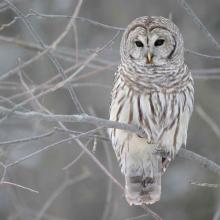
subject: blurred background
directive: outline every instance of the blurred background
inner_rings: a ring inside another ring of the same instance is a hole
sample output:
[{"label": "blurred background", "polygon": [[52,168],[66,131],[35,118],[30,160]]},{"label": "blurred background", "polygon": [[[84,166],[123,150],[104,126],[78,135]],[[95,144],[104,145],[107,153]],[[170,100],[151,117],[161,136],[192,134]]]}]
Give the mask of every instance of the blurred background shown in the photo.
[{"label": "blurred background", "polygon": [[[77,107],[73,102],[67,87],[74,88],[73,94],[78,97],[78,107],[86,113],[97,117],[108,118],[110,94],[114,73],[120,60],[119,51],[121,32],[111,45],[106,48],[90,62],[67,84],[56,90],[52,90],[62,79],[59,71],[68,77],[75,73],[97,49],[102,47],[113,38],[118,28],[91,23],[91,19],[111,26],[125,28],[134,18],[147,15],[168,17],[172,15],[173,21],[178,25],[184,37],[186,51],[185,56],[186,62],[192,71],[195,79],[195,101],[196,107],[190,123],[187,148],[204,156],[220,164],[220,116],[220,84],[220,50],[200,29],[176,0],[83,0],[78,16],[90,19],[90,21],[77,18],[55,50],[41,56],[37,60],[22,68],[23,64],[37,55],[46,47],[55,41],[65,29],[77,5],[77,0],[10,0],[13,5],[9,6],[5,0],[0,2],[0,106],[25,112],[32,111],[45,112],[49,111],[58,114],[78,114]],[[91,125],[79,123],[64,123],[67,129],[55,122],[49,122],[44,120],[20,119],[9,116],[0,121],[0,170],[1,174],[0,191],[0,220],[19,220],[41,219],[56,220],[101,220],[154,219],[140,207],[129,206],[125,200],[122,190],[100,168],[89,155],[83,152],[81,144],[88,148],[92,153],[123,186],[124,181],[107,135],[106,130],[98,130],[95,136],[80,138],[81,142],[73,140],[66,140],[71,134],[76,135],[97,127]],[[165,220],[220,220],[220,193],[219,188],[202,187],[190,184],[193,182],[218,184],[220,179],[214,174],[201,167],[195,162],[182,159],[177,157],[163,177],[161,200],[150,207]],[[220,43],[220,0],[187,0],[189,4],[208,30]],[[214,57],[206,57],[193,53],[191,50]],[[32,99],[25,104],[17,105],[27,99]],[[34,99],[33,95],[38,95],[40,99]],[[9,73],[10,77],[1,77]],[[14,186],[6,182],[18,184]],[[40,95],[45,91],[45,95]]]}]

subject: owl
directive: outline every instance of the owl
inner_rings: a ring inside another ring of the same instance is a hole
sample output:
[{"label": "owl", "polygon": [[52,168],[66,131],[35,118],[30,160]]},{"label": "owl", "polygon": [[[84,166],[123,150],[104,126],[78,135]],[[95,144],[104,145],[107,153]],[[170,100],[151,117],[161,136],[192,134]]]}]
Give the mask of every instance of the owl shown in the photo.
[{"label": "owl", "polygon": [[143,136],[127,131],[113,128],[109,130],[110,136],[115,153],[121,167],[121,171],[125,177],[125,195],[126,199],[130,205],[135,205],[152,204],[159,200],[161,195],[161,178],[171,161],[177,153],[181,146],[186,146],[188,124],[193,110],[194,95],[193,80],[190,71],[184,61],[184,47],[183,38],[178,28],[171,20],[161,17],[140,17],[130,23],[123,34],[120,48],[121,62],[115,74],[114,84],[111,95],[110,116],[110,120],[139,126],[143,128],[145,135]]}]

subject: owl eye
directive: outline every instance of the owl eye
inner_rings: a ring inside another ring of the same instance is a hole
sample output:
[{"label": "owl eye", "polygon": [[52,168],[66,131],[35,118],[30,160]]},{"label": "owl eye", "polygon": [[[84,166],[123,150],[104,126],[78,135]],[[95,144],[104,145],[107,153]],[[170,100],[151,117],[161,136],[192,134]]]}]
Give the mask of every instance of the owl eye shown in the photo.
[{"label": "owl eye", "polygon": [[143,47],[144,46],[142,42],[140,41],[135,41],[136,46],[139,47]]},{"label": "owl eye", "polygon": [[159,46],[163,45],[163,44],[165,40],[163,39],[159,39],[157,40],[156,40],[154,44],[156,47]]}]

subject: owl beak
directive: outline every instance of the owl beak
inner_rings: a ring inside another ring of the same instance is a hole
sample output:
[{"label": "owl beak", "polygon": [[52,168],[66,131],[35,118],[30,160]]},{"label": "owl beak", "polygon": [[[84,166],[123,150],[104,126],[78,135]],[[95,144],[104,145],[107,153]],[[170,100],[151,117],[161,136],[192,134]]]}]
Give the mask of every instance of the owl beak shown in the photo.
[{"label": "owl beak", "polygon": [[153,56],[152,53],[148,52],[146,57],[147,59],[147,64],[152,64],[152,60]]}]

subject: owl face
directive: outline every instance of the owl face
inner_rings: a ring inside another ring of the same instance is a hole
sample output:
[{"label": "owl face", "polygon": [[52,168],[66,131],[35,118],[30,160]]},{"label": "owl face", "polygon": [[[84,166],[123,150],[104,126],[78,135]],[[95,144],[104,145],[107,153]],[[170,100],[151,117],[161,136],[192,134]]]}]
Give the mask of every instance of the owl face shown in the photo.
[{"label": "owl face", "polygon": [[[181,41],[182,37],[179,32],[176,26],[167,19],[159,17],[154,18],[150,17],[143,17],[138,20],[133,22],[129,25],[127,30],[124,35],[124,40],[122,40],[122,46],[121,55],[127,62],[131,62],[137,65],[142,66],[158,66],[173,62],[177,58],[183,58],[183,54],[181,52],[183,48],[183,42]],[[161,22],[160,19],[161,19],[167,22]],[[177,41],[177,37],[181,38]]]},{"label": "owl face", "polygon": [[169,31],[160,28],[156,28],[152,30],[149,32],[144,29],[141,27],[137,27],[136,29],[131,32],[130,32],[128,40],[127,52],[131,60],[137,64],[142,65],[160,65],[164,64],[168,62],[174,50],[175,46],[176,45],[175,40]]}]

